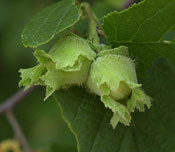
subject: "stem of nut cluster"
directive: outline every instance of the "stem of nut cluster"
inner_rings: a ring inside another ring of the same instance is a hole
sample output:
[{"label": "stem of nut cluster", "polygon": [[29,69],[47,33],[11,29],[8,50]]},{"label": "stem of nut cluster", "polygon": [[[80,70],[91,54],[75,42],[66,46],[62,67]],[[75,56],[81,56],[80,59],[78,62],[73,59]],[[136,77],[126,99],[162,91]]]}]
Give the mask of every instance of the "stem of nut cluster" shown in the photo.
[{"label": "stem of nut cluster", "polygon": [[98,26],[98,22],[97,18],[94,13],[93,13],[89,4],[87,3],[82,3],[81,6],[85,15],[87,16],[89,23],[89,40],[93,42],[95,44],[99,44],[99,40],[97,28]]}]

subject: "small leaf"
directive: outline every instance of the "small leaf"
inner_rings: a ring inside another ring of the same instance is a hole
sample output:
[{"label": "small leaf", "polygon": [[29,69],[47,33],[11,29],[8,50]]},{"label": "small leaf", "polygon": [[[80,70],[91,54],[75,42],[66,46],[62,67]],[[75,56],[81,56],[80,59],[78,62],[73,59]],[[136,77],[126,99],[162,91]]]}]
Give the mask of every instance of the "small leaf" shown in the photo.
[{"label": "small leaf", "polygon": [[80,11],[78,7],[73,1],[69,0],[63,0],[59,2],[58,2],[43,10],[34,17],[25,27],[22,34],[22,39],[23,43],[26,47],[30,47],[35,48],[41,45],[45,44],[55,37],[54,36],[67,29],[72,26],[79,20],[80,16]]}]

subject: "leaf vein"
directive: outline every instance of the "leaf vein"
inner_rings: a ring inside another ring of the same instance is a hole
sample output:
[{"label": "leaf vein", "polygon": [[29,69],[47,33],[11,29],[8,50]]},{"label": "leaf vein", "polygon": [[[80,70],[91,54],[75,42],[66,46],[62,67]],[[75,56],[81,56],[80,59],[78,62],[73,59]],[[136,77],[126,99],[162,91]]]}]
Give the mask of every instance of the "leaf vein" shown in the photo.
[{"label": "leaf vein", "polygon": [[69,9],[68,9],[64,15],[58,23],[58,24],[55,29],[54,34],[56,33],[56,32],[63,20],[67,15],[73,6],[72,4]]},{"label": "leaf vein", "polygon": [[59,6],[56,6],[58,7],[54,7],[56,8],[52,10],[45,19],[40,25],[41,26],[38,26],[37,30],[35,32],[31,38],[33,43],[33,41],[35,36],[39,31],[43,25],[47,22],[49,18],[52,14],[53,12],[57,10]]},{"label": "leaf vein", "polygon": [[137,35],[137,34],[141,28],[143,24],[150,20],[150,19],[154,17],[158,14],[163,10],[169,6],[173,1],[169,2],[163,7],[154,13],[155,14],[145,19],[145,21],[143,21],[143,23],[139,25],[138,29],[137,30],[133,36],[130,41],[132,42],[135,38]]},{"label": "leaf vein", "polygon": [[104,121],[105,117],[107,114],[107,112],[106,112],[103,117],[100,123],[99,122],[99,126],[97,130],[94,138],[92,148],[91,146],[90,152],[93,152],[94,145],[95,145],[98,133]]}]

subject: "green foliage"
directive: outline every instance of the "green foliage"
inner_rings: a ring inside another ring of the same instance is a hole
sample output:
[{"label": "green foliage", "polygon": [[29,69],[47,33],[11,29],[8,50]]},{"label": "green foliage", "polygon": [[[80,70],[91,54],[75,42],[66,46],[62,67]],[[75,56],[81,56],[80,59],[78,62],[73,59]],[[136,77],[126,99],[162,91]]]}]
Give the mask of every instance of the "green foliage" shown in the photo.
[{"label": "green foliage", "polygon": [[31,20],[29,24],[27,24],[23,31],[22,35],[22,39],[23,43],[26,47],[32,47],[34,48],[39,46],[48,42],[52,39],[54,38],[54,36],[67,29],[74,25],[79,19],[80,18],[80,14],[78,6],[71,0],[64,0],[50,6],[39,13]]},{"label": "green foliage", "polygon": [[[18,84],[19,80],[19,74],[18,69],[23,68],[27,68],[35,65],[36,61],[31,52],[33,50],[30,48],[24,48],[24,47],[21,41],[21,34],[25,24],[38,12],[42,9],[45,8],[54,3],[61,0],[20,0],[15,1],[11,0],[0,0],[0,66],[0,91],[1,89],[0,98],[1,103],[10,97],[19,90]],[[71,133],[66,125],[62,119],[58,107],[53,99],[54,98],[48,98],[47,102],[43,102],[44,93],[44,89],[42,87],[38,87],[35,91],[25,98],[24,97],[23,101],[14,108],[14,113],[32,149],[47,149],[48,145],[54,143],[58,143],[57,149],[54,146],[51,152],[60,151],[76,152],[76,143],[74,137]],[[5,115],[0,115],[0,142],[10,138],[14,138],[14,133],[12,129],[7,120]],[[96,9],[96,13],[102,16],[109,12],[117,8],[112,7],[113,9],[106,4],[105,0],[88,0],[91,5],[93,9]],[[50,48],[50,44],[42,46],[42,49],[47,50]],[[88,32],[87,28],[88,24],[86,22],[84,26],[83,24],[83,29]],[[97,2],[100,2],[104,7],[97,8]],[[78,35],[84,36],[81,33],[82,29],[78,28]],[[74,146],[74,148],[70,147]]]},{"label": "green foliage", "polygon": [[70,129],[76,137],[78,146],[79,152],[98,152],[96,151],[105,152],[153,152],[157,151],[162,152],[174,152],[175,145],[171,143],[175,143],[175,135],[174,120],[175,114],[174,110],[175,106],[174,101],[174,97],[175,83],[174,76],[175,69],[168,62],[164,60],[160,60],[150,69],[148,74],[146,78],[142,80],[146,90],[154,99],[151,109],[143,113],[137,112],[133,114],[133,120],[131,126],[125,126],[121,124],[118,125],[114,131],[109,123],[112,114],[110,110],[105,109],[99,98],[92,95],[88,93],[83,89],[79,88],[72,88],[68,90],[62,90],[58,91],[55,95],[55,99],[57,100],[62,112],[64,119],[67,123]]},{"label": "green foliage", "polygon": [[63,146],[56,143],[53,143],[53,145],[52,143],[47,151],[43,150],[45,151],[39,151],[42,152],[60,152],[58,151],[63,152],[76,152],[76,147],[72,147],[74,146],[70,147],[65,146],[67,145]]},{"label": "green foliage", "polygon": [[107,15],[104,19],[104,29],[106,33],[108,36],[109,41],[112,43],[123,41],[144,42],[148,42],[159,41],[162,37],[175,23],[174,17],[174,13],[175,1],[173,0],[153,0],[155,1],[149,0],[144,0],[144,1],[139,3],[139,4],[133,6],[127,10],[121,11],[123,12],[114,12]]},{"label": "green foliage", "polygon": [[143,73],[145,70],[147,68],[152,65],[150,64],[156,59],[160,57],[164,57],[168,59],[173,63],[175,64],[175,43],[171,44],[163,42],[158,42],[144,43],[127,42],[123,42],[125,43],[117,43],[113,45],[123,45],[128,46],[129,50],[129,52],[137,59],[135,60],[140,62],[137,65],[137,71],[138,69],[139,73]]},{"label": "green foliage", "polygon": [[174,41],[175,39],[175,26],[174,26],[164,35],[163,39],[169,41]]},{"label": "green foliage", "polygon": [[[72,44],[72,40],[62,39],[55,44],[51,50],[47,53],[39,49],[39,46],[47,43],[58,34],[69,29],[79,21],[81,17],[85,14],[89,17],[89,22],[95,23],[93,29],[97,37],[96,26],[102,30],[99,22],[95,15],[90,11],[90,15],[82,12],[80,5],[74,0],[63,0],[52,5],[42,11],[31,20],[25,27],[22,35],[22,39],[25,46],[35,48],[34,54],[39,64],[32,68],[20,71],[22,79],[19,84],[27,87],[38,84],[46,86],[47,90],[46,98],[56,91],[55,98],[59,105],[64,119],[75,136],[77,141],[78,152],[148,152],[163,151],[173,152],[175,148],[174,119],[175,115],[174,110],[175,106],[173,103],[174,97],[175,83],[174,79],[175,73],[174,67],[171,63],[175,64],[175,50],[174,37],[167,36],[167,32],[173,33],[175,28],[175,20],[174,16],[175,0],[145,0],[121,12],[114,12],[107,14],[104,18],[103,28],[108,41],[112,48],[99,44],[93,44],[77,37],[75,37],[83,42]],[[94,86],[87,85],[97,96],[89,92],[90,90],[80,87],[74,87],[75,84],[79,86],[86,85],[88,76],[92,76],[93,83],[96,87],[94,92]],[[140,80],[138,84],[133,61],[128,54],[127,47],[134,58],[139,61],[137,69]],[[145,94],[143,90],[139,88],[143,83],[143,88],[153,99],[151,110],[145,110],[144,104],[150,109],[150,97]],[[106,56],[110,57],[104,63],[100,63],[94,69],[94,64],[100,59],[105,58]],[[141,75],[150,65],[149,71],[145,77],[141,79]],[[51,150],[63,150],[61,146],[52,146]],[[151,63],[160,57],[165,57],[169,61],[162,59],[153,64]],[[74,32],[81,33],[81,22]],[[120,61],[122,55],[129,60],[125,60],[115,65],[114,63]],[[116,97],[116,92],[125,96],[120,100],[122,96]],[[130,126],[125,126],[120,123],[115,127],[119,121],[127,125],[130,123]],[[114,1],[112,0],[107,4],[113,5]],[[120,45],[122,50],[116,53]],[[120,80],[126,83],[120,86]],[[166,35],[169,39],[168,41],[164,41]],[[63,148],[66,151],[74,148]],[[113,60],[114,56],[120,57]],[[101,52],[97,54],[92,51]],[[101,5],[106,5],[107,1]],[[99,17],[102,13],[97,13]],[[123,100],[128,102],[122,103]],[[118,75],[120,78],[116,79]],[[133,112],[137,109],[139,111]],[[112,111],[114,114],[112,118]],[[109,10],[113,9],[112,6]],[[138,113],[144,111],[144,113]],[[110,121],[113,127],[110,125]]]},{"label": "green foliage", "polygon": [[174,14],[175,0],[145,0],[138,4],[133,6],[127,10],[120,12],[114,12],[107,15],[104,19],[104,30],[108,38],[109,43],[114,46],[118,46],[123,45],[128,46],[130,52],[146,67],[150,66],[153,61],[158,57],[162,56],[170,59],[175,64],[175,44],[167,44],[162,41],[162,39],[165,33],[170,30],[175,23]]}]

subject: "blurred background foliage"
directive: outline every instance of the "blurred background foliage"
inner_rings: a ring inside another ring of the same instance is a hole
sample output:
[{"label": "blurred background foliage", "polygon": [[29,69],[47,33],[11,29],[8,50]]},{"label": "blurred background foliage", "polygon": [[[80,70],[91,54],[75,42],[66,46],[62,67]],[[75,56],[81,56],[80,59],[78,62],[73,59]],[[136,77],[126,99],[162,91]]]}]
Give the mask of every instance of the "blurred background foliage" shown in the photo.
[{"label": "blurred background foliage", "polygon": [[[59,0],[4,0],[0,0],[0,104],[19,90],[18,83],[20,79],[18,71],[21,68],[27,68],[37,64],[32,54],[32,49],[24,47],[21,41],[21,33],[25,25],[31,18],[34,15],[42,9],[53,3]],[[17,105],[14,112],[30,144],[33,149],[51,149],[48,151],[58,151],[71,152],[76,151],[76,142],[74,137],[62,119],[60,112],[56,103],[51,96],[45,103],[43,100],[45,92],[44,88],[38,88],[30,95],[24,99],[24,101]],[[94,11],[101,21],[103,16],[109,12],[116,10],[120,10],[121,6],[124,4],[125,0],[86,0],[91,4]],[[0,114],[0,142],[4,140],[13,138],[14,134],[5,116]],[[86,37],[87,31],[87,20],[83,20],[74,28],[78,29],[78,34]]]}]

